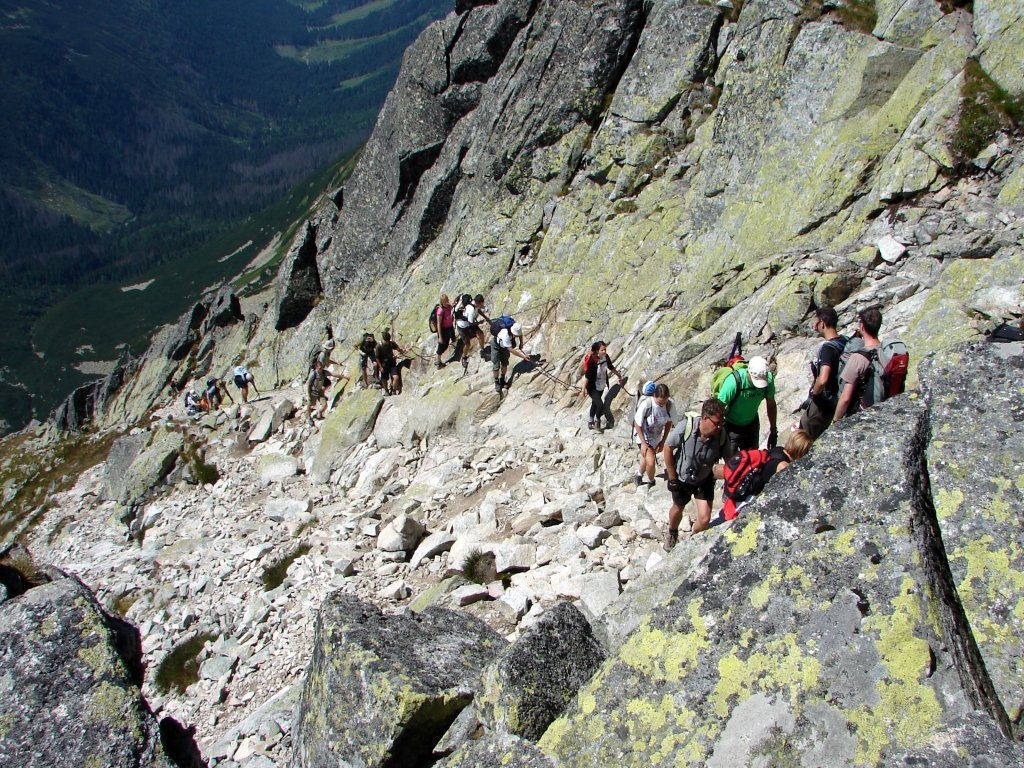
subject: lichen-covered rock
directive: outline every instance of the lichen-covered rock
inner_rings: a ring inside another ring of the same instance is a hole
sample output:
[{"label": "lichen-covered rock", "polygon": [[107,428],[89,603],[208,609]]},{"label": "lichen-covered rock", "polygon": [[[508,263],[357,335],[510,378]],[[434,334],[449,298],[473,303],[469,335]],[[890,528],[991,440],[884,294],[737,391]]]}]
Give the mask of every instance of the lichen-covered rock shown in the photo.
[{"label": "lichen-covered rock", "polygon": [[894,756],[923,748],[956,728],[968,711],[981,710],[1006,737],[1010,730],[955,594],[929,498],[925,462],[928,422],[924,405],[901,396],[832,427],[815,446],[813,453],[773,480],[755,507],[749,508],[675,584],[673,596],[650,613],[581,692],[566,714],[548,729],[538,746],[557,759],[600,766],[737,765],[790,761],[837,766],[892,765]]},{"label": "lichen-covered rock", "polygon": [[311,451],[312,455],[307,460],[311,476],[320,483],[327,481],[343,456],[345,451],[366,439],[371,433],[378,414],[383,404],[383,399],[380,392],[375,390],[357,390],[352,395],[344,397],[328,415],[322,426],[318,443]]},{"label": "lichen-covered rock", "polygon": [[295,732],[294,763],[298,768],[344,765],[369,766],[416,765],[425,759],[478,688],[480,671],[505,647],[507,641],[474,617],[431,607],[419,614],[389,615],[338,591],[325,601],[318,614],[311,661],[306,674]]},{"label": "lichen-covered rock", "polygon": [[161,743],[159,725],[141,696],[141,645],[137,634],[126,625],[104,613],[88,589],[74,578],[59,578],[0,604],[0,715],[0,764],[25,768],[72,766],[115,768],[171,768]]},{"label": "lichen-covered rock", "polygon": [[920,377],[928,397],[933,436],[928,453],[929,476],[937,514],[957,591],[966,612],[986,666],[1009,717],[1017,722],[1024,706],[1024,681],[1020,672],[1024,664],[1024,564],[1020,556],[1024,549],[1024,534],[1019,523],[1024,516],[1024,394],[1020,385],[1024,377],[1024,355],[1020,344],[990,344],[979,341],[933,357],[922,364]]},{"label": "lichen-covered rock", "polygon": [[483,678],[483,690],[474,703],[480,719],[490,730],[537,741],[554,719],[560,715],[579,689],[595,672],[606,656],[595,638],[588,621],[574,605],[564,602],[549,610],[486,669]]},{"label": "lichen-covered rock", "polygon": [[174,466],[184,445],[184,434],[176,429],[160,428],[152,433],[142,433],[121,438],[113,445],[105,471],[105,488],[108,498],[127,506],[135,504],[145,498],[168,474]]},{"label": "lichen-covered rock", "polygon": [[437,768],[556,768],[556,763],[542,752],[530,741],[508,734],[487,735],[482,739],[466,741],[449,756],[436,763]]}]

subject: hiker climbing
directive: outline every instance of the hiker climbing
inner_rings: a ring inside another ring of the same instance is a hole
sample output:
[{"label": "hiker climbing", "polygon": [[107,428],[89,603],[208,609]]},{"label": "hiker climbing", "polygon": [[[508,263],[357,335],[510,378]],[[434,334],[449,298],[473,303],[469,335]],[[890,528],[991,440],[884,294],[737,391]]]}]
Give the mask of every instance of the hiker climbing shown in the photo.
[{"label": "hiker climbing", "polygon": [[507,385],[506,376],[510,356],[514,354],[526,361],[532,362],[530,357],[522,351],[523,337],[522,326],[511,317],[503,316],[491,321],[492,339],[490,345],[490,356],[496,392],[500,395]]},{"label": "hiker climbing", "polygon": [[611,403],[617,390],[613,391],[609,386],[609,374],[614,374],[621,388],[623,380],[607,352],[607,347],[604,341],[596,341],[591,345],[590,352],[583,357],[580,366],[584,384],[581,388],[581,397],[589,395],[591,402],[588,418],[588,429],[602,431],[602,419],[604,419],[604,428],[611,429],[614,424],[610,408]]},{"label": "hiker climbing", "polygon": [[882,322],[882,313],[876,308],[868,308],[859,313],[858,333],[847,344],[842,356],[839,378],[841,388],[833,420],[836,421],[904,391],[909,358],[906,346],[902,341],[894,340],[882,343],[878,336]]},{"label": "hiker climbing", "polygon": [[698,514],[690,530],[695,533],[709,528],[715,481],[713,466],[733,453],[730,441],[724,432],[725,418],[725,405],[715,397],[703,402],[700,414],[692,413],[685,414],[681,423],[674,428],[665,442],[663,456],[668,479],[667,486],[672,495],[672,502],[668,515],[668,526],[663,544],[665,550],[670,550],[676,545],[683,509],[692,497]]},{"label": "hiker climbing", "polygon": [[776,447],[778,437],[774,377],[765,358],[758,356],[745,363],[741,358],[720,369],[712,378],[712,392],[726,407],[725,429],[735,449],[751,449],[758,447],[760,427],[758,412],[761,401],[765,402],[769,425],[768,448]]},{"label": "hiker climbing", "polygon": [[460,305],[455,312],[455,324],[459,339],[455,352],[448,362],[452,362],[460,353],[462,364],[464,369],[468,368],[469,358],[474,339],[478,342],[481,349],[485,342],[485,336],[480,324],[485,321],[489,323],[490,319],[484,311],[484,298],[481,293],[472,298],[466,293],[460,301]]},{"label": "hiker climbing", "polygon": [[325,370],[329,370],[331,365],[331,355],[335,347],[335,342],[333,338],[329,338],[317,345],[310,351],[309,358],[309,369],[312,370],[314,363],[318,360]]},{"label": "hiker climbing", "polygon": [[375,355],[380,374],[380,380],[386,396],[401,394],[403,385],[401,374],[402,367],[409,367],[411,361],[407,359],[399,361],[396,353],[406,355],[410,354],[394,341],[389,331],[383,331],[381,343],[376,346]]},{"label": "hiker climbing", "polygon": [[437,369],[443,368],[446,364],[442,359],[443,354],[455,340],[455,322],[451,302],[447,294],[441,294],[439,302],[434,308],[429,321],[429,328],[437,335],[436,364]]},{"label": "hiker climbing", "polygon": [[[329,403],[326,391],[331,385],[331,377],[321,358],[316,357],[306,380],[307,410],[307,420],[309,425],[314,426],[314,413],[321,419],[325,418]],[[347,379],[347,376],[341,375],[334,377],[340,379]]]},{"label": "hiker climbing", "polygon": [[361,341],[354,346],[359,353],[359,367],[362,384],[365,389],[369,389],[371,375],[375,384],[379,384],[380,378],[376,356],[377,343],[373,333],[364,332]]},{"label": "hiker climbing", "polygon": [[206,387],[200,401],[200,406],[203,410],[208,411],[220,408],[226,396],[234,405],[234,401],[223,382],[219,381],[215,378],[209,378],[206,383]]},{"label": "hiker climbing", "polygon": [[740,510],[752,502],[773,476],[807,454],[812,446],[813,438],[806,431],[798,429],[791,432],[784,447],[777,446],[769,451],[764,449],[741,450],[729,457],[724,464],[716,464],[713,470],[715,478],[724,480],[723,506],[722,511],[724,519],[731,520],[737,516]]},{"label": "hiker climbing", "polygon": [[800,418],[800,429],[806,432],[812,440],[817,439],[828,427],[832,422],[839,395],[839,375],[840,361],[847,342],[847,338],[837,333],[838,315],[832,306],[823,306],[816,311],[811,328],[824,339],[818,347],[814,359],[811,363],[812,384]]},{"label": "hiker climbing", "polygon": [[242,397],[242,402],[247,404],[249,387],[251,386],[258,392],[255,385],[253,374],[244,366],[240,364],[233,369],[233,380],[236,387],[240,390]]},{"label": "hiker climbing", "polygon": [[655,475],[657,458],[673,425],[673,407],[671,403],[669,388],[663,384],[657,384],[650,398],[640,403],[634,418],[634,440],[639,450],[639,467],[634,479],[635,487],[645,484],[653,488],[655,484]]}]

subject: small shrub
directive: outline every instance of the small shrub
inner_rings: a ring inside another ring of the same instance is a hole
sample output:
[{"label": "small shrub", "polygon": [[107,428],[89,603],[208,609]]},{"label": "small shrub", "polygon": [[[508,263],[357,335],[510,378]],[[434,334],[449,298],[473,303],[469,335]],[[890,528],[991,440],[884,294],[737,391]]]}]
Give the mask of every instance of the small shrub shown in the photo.
[{"label": "small shrub", "polygon": [[873,0],[844,0],[837,9],[837,15],[843,25],[850,30],[867,34],[871,34],[877,23],[877,11]]},{"label": "small shrub", "polygon": [[219,473],[215,465],[205,463],[205,453],[193,443],[189,443],[186,447],[183,452],[185,458],[191,471],[193,477],[199,485],[203,485],[216,483],[219,479]]},{"label": "small shrub", "polygon": [[189,686],[199,681],[199,668],[198,657],[206,643],[216,639],[216,635],[208,634],[200,634],[174,648],[158,665],[154,679],[155,688],[162,693],[166,694],[173,691],[183,695]]},{"label": "small shrub", "polygon": [[962,164],[967,163],[982,151],[1002,129],[1012,129],[1018,125],[1024,115],[1024,104],[1021,99],[1015,99],[989,77],[977,61],[969,58],[964,69],[964,80],[960,95],[960,108],[956,130],[950,144],[950,149],[955,159]]},{"label": "small shrub", "polygon": [[138,600],[138,594],[122,594],[112,601],[111,608],[117,615],[123,618],[131,608]]},{"label": "small shrub", "polygon": [[467,553],[461,568],[462,573],[469,581],[479,584],[488,584],[496,578],[494,554],[474,549]]}]

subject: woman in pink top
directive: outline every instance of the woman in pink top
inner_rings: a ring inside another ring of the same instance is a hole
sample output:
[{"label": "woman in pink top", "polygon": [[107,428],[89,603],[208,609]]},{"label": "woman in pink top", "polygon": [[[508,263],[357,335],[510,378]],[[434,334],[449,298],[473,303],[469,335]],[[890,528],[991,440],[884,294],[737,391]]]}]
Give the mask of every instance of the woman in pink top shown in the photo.
[{"label": "woman in pink top", "polygon": [[439,304],[436,313],[436,322],[438,343],[436,352],[437,356],[436,365],[438,369],[442,368],[446,365],[442,360],[442,355],[455,339],[454,319],[451,302],[447,294],[441,294]]}]

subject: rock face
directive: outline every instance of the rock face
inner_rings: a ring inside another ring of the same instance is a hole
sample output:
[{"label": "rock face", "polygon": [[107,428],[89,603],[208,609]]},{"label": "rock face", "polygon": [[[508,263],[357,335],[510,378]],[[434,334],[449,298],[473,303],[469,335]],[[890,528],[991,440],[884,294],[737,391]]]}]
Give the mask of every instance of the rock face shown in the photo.
[{"label": "rock face", "polygon": [[317,620],[314,649],[299,705],[294,764],[306,768],[343,764],[367,766],[416,765],[423,762],[459,712],[471,701],[481,669],[505,646],[505,641],[481,622],[464,615],[440,609],[429,609],[413,616],[385,616],[379,609],[337,592],[324,602]]},{"label": "rock face", "polygon": [[91,593],[74,578],[59,578],[0,604],[0,661],[5,672],[0,679],[0,760],[4,765],[43,768],[59,765],[106,766],[113,768],[171,768],[174,764],[168,758],[160,741],[160,728],[138,690],[142,680],[141,651],[137,632],[103,612]]}]

